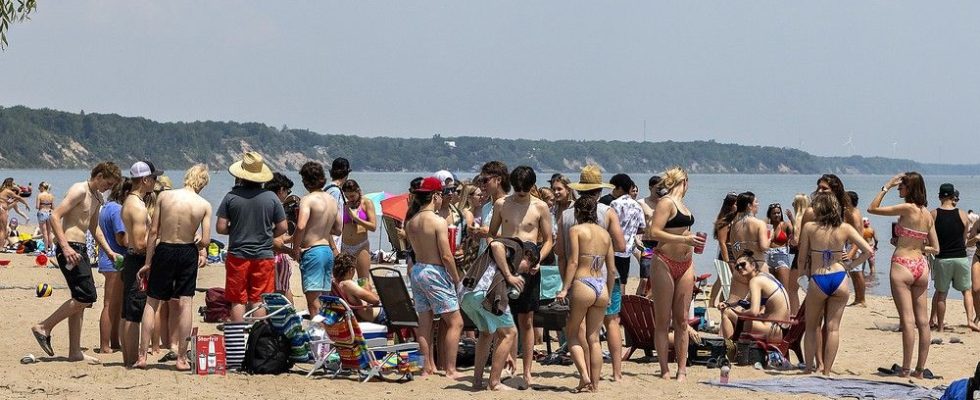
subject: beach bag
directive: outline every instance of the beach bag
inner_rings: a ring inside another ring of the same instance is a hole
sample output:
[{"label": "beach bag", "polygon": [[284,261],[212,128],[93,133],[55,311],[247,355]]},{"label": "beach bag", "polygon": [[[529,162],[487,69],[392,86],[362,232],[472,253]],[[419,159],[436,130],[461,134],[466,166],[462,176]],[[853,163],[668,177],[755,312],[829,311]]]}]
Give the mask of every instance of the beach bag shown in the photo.
[{"label": "beach bag", "polygon": [[477,343],[476,339],[470,338],[461,338],[457,354],[456,365],[458,367],[473,367],[475,364],[476,347]]},{"label": "beach bag", "polygon": [[225,298],[224,288],[217,287],[206,290],[205,298],[205,306],[200,307],[199,312],[203,318],[204,322],[224,322],[229,318],[231,305]]},{"label": "beach bag", "polygon": [[272,374],[276,375],[286,372],[293,367],[293,363],[289,358],[291,349],[289,340],[283,335],[276,332],[266,320],[255,322],[250,330],[246,344],[245,355],[240,371],[251,374]]},{"label": "beach bag", "polygon": [[708,365],[708,361],[712,359],[720,359],[726,356],[727,348],[724,339],[718,338],[711,338],[703,337],[700,344],[692,340],[689,341],[688,356],[688,360],[689,364],[698,365]]}]

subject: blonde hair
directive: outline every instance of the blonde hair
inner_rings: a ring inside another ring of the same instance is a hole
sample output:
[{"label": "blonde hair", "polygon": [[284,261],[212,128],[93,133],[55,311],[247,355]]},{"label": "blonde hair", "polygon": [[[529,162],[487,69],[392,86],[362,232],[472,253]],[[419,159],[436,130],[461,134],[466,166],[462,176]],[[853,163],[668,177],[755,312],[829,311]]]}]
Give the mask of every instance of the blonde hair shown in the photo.
[{"label": "blonde hair", "polygon": [[792,205],[796,218],[802,218],[806,210],[810,205],[810,199],[806,194],[802,193],[797,193],[792,201]]},{"label": "blonde hair", "polygon": [[685,170],[679,166],[675,166],[665,171],[662,175],[662,179],[660,184],[669,191],[673,190],[677,186],[682,182],[687,180],[688,176]]},{"label": "blonde hair", "polygon": [[207,166],[203,164],[196,164],[188,169],[185,174],[184,181],[184,185],[198,191],[204,188],[210,181],[209,174]]},{"label": "blonde hair", "polygon": [[464,182],[459,185],[459,195],[458,201],[456,205],[460,211],[467,210],[471,210],[472,208],[470,205],[469,198],[476,190],[478,187],[473,184]]}]

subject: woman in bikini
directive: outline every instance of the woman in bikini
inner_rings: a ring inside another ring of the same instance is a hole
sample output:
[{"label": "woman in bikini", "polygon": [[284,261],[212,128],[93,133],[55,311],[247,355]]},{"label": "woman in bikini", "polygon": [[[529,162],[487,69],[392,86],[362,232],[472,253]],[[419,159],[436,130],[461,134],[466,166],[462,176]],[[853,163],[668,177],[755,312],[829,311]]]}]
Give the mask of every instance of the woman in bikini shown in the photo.
[{"label": "woman in bikini", "polygon": [[[735,263],[732,255],[744,253],[747,249],[755,254],[765,254],[765,250],[769,248],[769,242],[765,222],[755,217],[758,211],[758,203],[753,192],[744,192],[737,195],[735,203],[735,211],[725,218],[730,222],[728,234],[728,246],[729,266],[733,272],[729,299],[738,299],[744,297],[749,289],[749,282],[745,275],[734,272]],[[732,310],[722,310],[722,316],[721,332],[723,337],[730,338],[733,334],[738,315]],[[769,272],[766,267],[765,259],[752,259],[761,263],[756,267],[765,272]]]},{"label": "woman in bikini", "polygon": [[790,299],[790,314],[795,316],[800,306],[799,292],[800,288],[799,283],[800,271],[798,266],[800,257],[799,254],[799,234],[802,230],[803,218],[810,205],[810,198],[805,194],[799,193],[794,196],[793,203],[793,215],[789,217],[792,221],[793,226],[788,245],[789,249],[789,253],[793,256],[790,267],[788,284],[787,287]]},{"label": "woman in bikini", "polygon": [[[789,320],[789,299],[784,285],[772,275],[762,270],[763,261],[755,258],[755,252],[746,249],[734,262],[736,273],[749,282],[749,290],[746,296],[730,300],[719,304],[719,308],[726,311],[735,311],[740,315],[759,317],[771,320],[785,321]],[[768,340],[780,340],[782,336],[782,330],[771,322],[761,321],[751,321],[749,333],[759,337],[764,337]]]},{"label": "woman in bikini", "polygon": [[45,182],[41,182],[38,187],[39,193],[38,192],[36,203],[38,228],[41,234],[43,240],[45,251],[52,255],[54,254],[52,246],[53,242],[53,233],[50,221],[51,213],[53,211],[54,197],[50,190],[50,185]]},{"label": "woman in bikini", "polygon": [[765,254],[766,264],[775,277],[784,285],[788,287],[790,276],[789,272],[791,262],[789,254],[788,243],[789,237],[793,235],[793,224],[785,219],[781,204],[777,203],[773,203],[768,206],[766,215],[767,219],[767,228],[772,227],[770,239],[770,245]]},{"label": "woman in bikini", "polygon": [[748,282],[740,277],[736,278],[734,268],[736,256],[732,252],[732,247],[729,241],[729,234],[731,226],[736,214],[736,201],[738,197],[738,193],[730,192],[724,199],[713,227],[713,237],[718,242],[719,248],[717,259],[722,261],[731,272],[732,279],[730,281],[729,293],[727,297],[723,297],[723,293],[720,287],[720,278],[712,288],[713,297],[712,304],[721,311],[723,317],[721,322],[720,331],[723,337],[728,338],[732,335],[737,317],[734,312],[723,310],[722,303],[732,299],[744,298],[748,293]]},{"label": "woman in bikini", "polygon": [[[892,230],[896,238],[895,251],[891,259],[890,279],[891,293],[899,313],[903,347],[902,371],[896,371],[902,376],[908,376],[912,353],[915,348],[915,335],[918,330],[918,356],[915,369],[910,375],[917,378],[923,377],[931,339],[927,294],[929,278],[929,267],[925,255],[938,253],[938,240],[933,223],[934,221],[927,207],[925,184],[922,176],[916,172],[907,172],[895,176],[886,182],[869,206],[868,213],[876,215],[900,217]],[[904,203],[890,206],[881,206],[881,202],[889,190],[897,186],[900,197],[904,199]]]},{"label": "woman in bikini", "polygon": [[9,210],[13,209],[19,213],[21,211],[15,207],[17,202],[23,203],[30,211],[28,203],[19,195],[20,191],[14,184],[12,178],[6,178],[0,186],[0,249],[6,248],[8,242],[9,232],[9,220],[10,222]]},{"label": "woman in bikini", "polygon": [[[675,332],[687,332],[687,321],[693,293],[694,277],[692,256],[694,246],[704,246],[704,239],[693,234],[690,229],[694,222],[694,217],[683,201],[688,188],[688,178],[686,172],[677,166],[663,173],[661,184],[668,192],[658,200],[651,223],[648,229],[648,235],[658,242],[651,270],[651,277],[655,310],[655,346],[658,354],[669,354],[669,329],[672,323]],[[674,347],[678,365],[677,380],[683,382],[686,378],[686,364],[689,339],[688,335],[674,335]],[[670,374],[667,357],[660,357],[661,377],[669,380]]]},{"label": "woman in bikini", "polygon": [[[574,202],[574,213],[577,224],[570,228],[569,235],[570,251],[563,278],[563,286],[556,299],[563,302],[568,298],[570,307],[566,328],[570,353],[580,375],[580,382],[575,391],[597,392],[603,361],[601,344],[599,340],[599,329],[602,325],[615,281],[614,256],[611,238],[607,231],[598,224],[596,197],[588,196]],[[583,336],[587,343],[580,343]],[[582,334],[583,321],[585,330]]]},{"label": "woman in bikini", "polygon": [[[842,206],[831,193],[819,193],[814,196],[811,208],[814,215],[813,223],[805,225],[801,233],[799,251],[802,262],[801,267],[810,277],[811,283],[808,287],[805,306],[806,328],[804,349],[808,374],[821,369],[824,375],[830,375],[839,347],[841,318],[849,297],[849,288],[846,280],[848,271],[862,264],[870,254],[871,249],[866,242],[861,239],[861,234],[850,225],[844,223],[841,213]],[[844,245],[848,242],[854,243],[861,251],[860,255],[848,261],[843,261]]]},{"label": "woman in bikini", "polygon": [[343,227],[341,253],[353,255],[357,260],[356,270],[359,281],[364,282],[362,286],[368,289],[372,287],[369,276],[371,263],[370,244],[367,233],[376,231],[377,225],[377,218],[373,201],[363,196],[361,189],[355,180],[346,180],[341,189],[346,202],[343,212]]},{"label": "woman in bikini", "polygon": [[340,254],[335,259],[333,274],[334,278],[333,282],[337,294],[351,305],[358,320],[364,322],[369,322],[381,324],[385,323],[384,313],[380,307],[380,298],[376,293],[360,286],[355,280],[356,260],[354,256],[347,254]]}]

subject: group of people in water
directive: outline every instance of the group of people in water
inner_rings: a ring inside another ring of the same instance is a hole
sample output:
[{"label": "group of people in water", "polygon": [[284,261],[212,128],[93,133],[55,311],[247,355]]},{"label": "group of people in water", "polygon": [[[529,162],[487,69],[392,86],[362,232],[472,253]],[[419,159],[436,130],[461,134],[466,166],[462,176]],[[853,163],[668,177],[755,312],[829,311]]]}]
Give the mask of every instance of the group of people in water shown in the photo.
[{"label": "group of people in water", "polygon": [[[577,182],[557,173],[540,189],[533,168],[490,161],[472,181],[461,180],[445,170],[409,183],[409,209],[395,231],[408,244],[407,260],[414,305],[420,317],[418,337],[425,359],[424,374],[444,370],[447,377],[461,378],[454,365],[465,314],[478,327],[474,387],[500,390],[504,369],[512,369],[522,349],[524,387],[531,385],[535,341],[534,312],[540,307],[542,269],[555,268],[562,280],[555,300],[569,305],[566,332],[570,354],[581,379],[575,391],[598,391],[603,359],[598,330],[605,325],[615,379],[622,379],[622,334],[618,317],[632,256],[640,262],[638,294],[653,299],[657,355],[673,353],[677,368],[673,374],[667,357],[659,357],[661,378],[685,380],[691,327],[688,319],[695,285],[694,254],[702,252],[709,234],[693,231],[695,216],[684,202],[692,184],[683,168],[672,168],[648,180],[649,197],[638,198],[638,186],[627,174],[617,174],[606,184],[597,165],[583,166]],[[185,337],[189,334],[197,268],[204,264],[204,249],[210,241],[211,205],[198,195],[209,180],[207,168],[198,164],[187,171],[184,189],[160,188],[160,172],[149,162],[134,163],[126,180],[112,162],[96,165],[89,180],[73,185],[57,208],[50,193],[37,201],[38,221],[47,227],[46,248],[53,248],[73,298],[31,329],[40,346],[51,355],[51,329],[65,318],[69,320],[69,360],[90,359],[79,347],[82,314],[97,298],[84,246],[86,232],[91,233],[105,257],[98,270],[106,275],[102,351],[121,346],[127,366],[145,367],[148,349],[157,345],[156,332],[173,351],[177,369],[188,369]],[[865,302],[862,264],[872,267],[878,239],[857,207],[857,193],[847,192],[837,175],[821,175],[813,194],[796,194],[789,210],[774,202],[759,219],[759,201],[751,191],[726,194],[710,234],[721,247],[717,257],[733,275],[727,298],[717,283],[710,297],[722,314],[721,335],[732,340],[739,317],[755,317],[742,328],[776,341],[794,315],[804,314],[805,371],[831,374],[839,346],[840,326],[853,281],[856,305]],[[349,161],[338,157],[327,174],[321,164],[309,161],[300,171],[306,196],[291,195],[293,182],[268,168],[258,153],[249,152],[228,169],[237,181],[215,213],[217,233],[229,235],[225,294],[232,306],[231,322],[242,321],[246,307],[260,303],[262,293],[288,293],[293,260],[298,263],[309,314],[318,314],[318,295],[334,291],[358,306],[380,304],[370,280],[371,248],[367,235],[379,226],[377,210],[350,175]],[[977,230],[962,211],[944,217],[959,198],[951,185],[939,188],[943,206],[929,213],[924,180],[917,172],[907,172],[888,179],[867,207],[868,214],[898,217],[893,229],[890,281],[902,333],[903,358],[898,375],[924,377],[930,342],[930,322],[942,328],[948,287],[964,292],[970,328],[977,328],[970,265],[962,272],[966,246],[977,242]],[[937,294],[931,316],[926,296],[930,266],[927,255],[947,254],[936,263]],[[0,210],[5,212],[22,199],[6,187],[0,190]],[[383,323],[383,314],[359,311],[358,318]],[[897,187],[900,203],[882,205],[887,193]],[[809,278],[804,300],[799,298],[799,276]],[[438,345],[432,331],[437,322],[443,327]],[[440,345],[440,365],[431,354]],[[169,316],[160,318],[160,308],[169,308]],[[108,203],[100,193],[112,190]],[[918,342],[918,359],[911,363]],[[489,362],[489,380],[483,377]]]}]

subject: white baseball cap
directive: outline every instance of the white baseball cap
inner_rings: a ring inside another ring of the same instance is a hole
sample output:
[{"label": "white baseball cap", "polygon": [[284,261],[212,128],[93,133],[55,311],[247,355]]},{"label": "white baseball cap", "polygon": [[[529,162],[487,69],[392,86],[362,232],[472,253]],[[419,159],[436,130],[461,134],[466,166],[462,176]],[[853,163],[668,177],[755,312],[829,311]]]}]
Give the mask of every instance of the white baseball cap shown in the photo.
[{"label": "white baseball cap", "polygon": [[144,177],[153,176],[157,177],[163,175],[164,171],[156,169],[152,163],[148,161],[138,161],[131,166],[130,173],[130,178],[140,178]]}]

